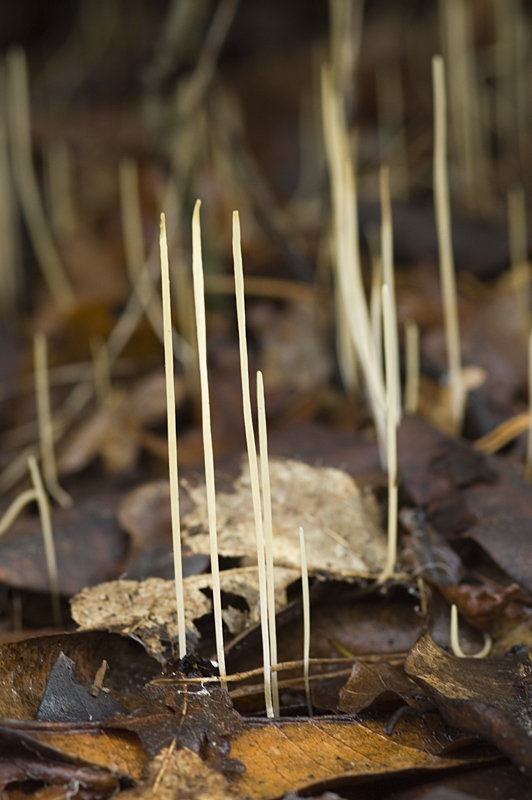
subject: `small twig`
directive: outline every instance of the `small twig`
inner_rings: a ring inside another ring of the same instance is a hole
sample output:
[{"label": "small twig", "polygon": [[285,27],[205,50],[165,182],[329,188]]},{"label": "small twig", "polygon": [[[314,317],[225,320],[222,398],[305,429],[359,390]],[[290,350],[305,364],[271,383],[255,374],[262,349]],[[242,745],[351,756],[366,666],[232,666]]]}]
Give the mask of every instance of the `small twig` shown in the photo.
[{"label": "small twig", "polygon": [[108,664],[104,659],[101,664],[96,673],[92,686],[90,690],[90,695],[94,697],[98,697],[100,691],[103,690],[103,683],[108,666]]},{"label": "small twig", "polygon": [[[316,665],[327,666],[339,664],[352,664],[359,661],[363,663],[379,663],[383,661],[394,663],[403,663],[408,654],[404,652],[393,652],[395,653],[371,654],[358,655],[350,658],[343,657],[331,658],[308,658],[309,665]],[[183,684],[192,683],[216,683],[222,681],[222,677],[216,676],[192,678],[182,677],[160,678],[152,681],[153,686],[173,683]],[[226,683],[237,682],[264,674],[264,667],[259,667],[251,670],[226,675],[223,679]],[[295,660],[293,661],[283,662],[271,667],[272,672],[281,672],[304,667],[304,660]],[[311,681],[313,676],[308,677]]]}]

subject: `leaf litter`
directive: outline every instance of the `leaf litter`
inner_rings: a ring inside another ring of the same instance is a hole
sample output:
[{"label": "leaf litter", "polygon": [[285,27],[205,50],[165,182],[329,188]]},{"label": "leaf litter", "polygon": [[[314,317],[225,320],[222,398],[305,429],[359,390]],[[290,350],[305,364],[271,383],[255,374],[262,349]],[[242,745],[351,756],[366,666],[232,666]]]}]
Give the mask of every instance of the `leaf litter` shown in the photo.
[{"label": "leaf litter", "polygon": [[[134,308],[124,274],[121,236],[116,230],[116,159],[95,157],[91,126],[102,116],[113,152],[143,153],[138,175],[143,221],[139,247],[158,221],[166,169],[172,170],[180,209],[202,194],[209,209],[206,284],[223,285],[229,253],[225,224],[234,206],[242,208],[247,286],[251,291],[262,268],[309,280],[311,261],[319,263],[317,286],[263,279],[258,302],[248,296],[252,365],[265,371],[272,452],[317,464],[271,461],[279,657],[293,666],[281,673],[282,712],[304,714],[298,528],[304,525],[312,583],[312,645],[311,684],[316,707],[338,716],[264,721],[260,683],[228,682],[229,694],[211,683],[216,666],[175,663],[176,631],[172,575],[166,470],[165,395],[161,371],[137,377],[161,356],[151,311],[122,350],[137,367],[121,372],[112,352],[107,401],[74,418],[58,449],[59,467],[76,501],[74,514],[53,510],[63,594],[75,597],[72,614],[88,629],[1,646],[0,781],[9,796],[103,797],[119,792],[131,797],[276,796],[297,788],[316,792],[343,787],[361,797],[414,795],[416,780],[424,797],[463,791],[492,797],[529,797],[518,769],[500,760],[503,752],[530,773],[527,757],[531,634],[530,487],[522,481],[523,437],[498,457],[486,458],[467,442],[435,430],[420,419],[405,418],[399,434],[402,541],[399,568],[405,571],[384,587],[371,585],[387,559],[381,521],[386,511],[375,438],[353,374],[347,398],[330,379],[333,369],[328,283],[328,222],[323,226],[324,197],[311,184],[323,152],[307,153],[299,190],[285,209],[276,198],[293,182],[271,147],[276,92],[286,106],[299,106],[300,96],[286,76],[303,71],[299,48],[282,47],[275,60],[253,45],[253,64],[269,77],[267,99],[253,69],[234,75],[234,41],[228,65],[220,56],[221,81],[201,83],[201,115],[185,112],[195,47],[202,40],[200,9],[173,61],[151,41],[157,55],[143,85],[158,157],[150,161],[136,106],[127,126],[117,124],[116,110],[90,109],[90,124],[67,121],[81,183],[77,224],[58,225],[52,179],[46,193],[59,251],[75,289],[75,306],[62,313],[33,279],[24,303],[32,314],[15,327],[46,328],[59,370],[89,357],[91,340],[109,336],[122,308]],[[469,384],[465,434],[474,439],[509,417],[525,414],[526,356],[515,285],[518,269],[491,285],[482,283],[508,264],[507,235],[492,217],[453,222],[457,265],[471,274],[458,276],[461,343]],[[396,270],[399,327],[414,318],[421,329],[420,414],[447,430],[450,426],[439,282],[434,267],[424,262],[438,250],[432,214],[424,206],[394,202],[396,254],[408,253],[409,270]],[[223,601],[228,660],[232,673],[261,666],[256,550],[247,470],[219,496],[220,547]],[[224,300],[219,294],[208,302],[214,439],[217,451],[235,464],[243,439],[237,348]],[[189,643],[206,655],[212,655],[211,577],[195,574],[208,568],[207,521],[203,488],[188,479],[190,505],[182,510]],[[25,516],[2,542],[2,626],[12,626],[25,589],[48,590],[35,517]],[[201,461],[197,388],[189,357],[195,335],[187,321],[187,273],[180,262],[177,319],[184,370],[177,371],[181,463],[197,468]],[[110,663],[103,688],[129,712],[105,723],[78,720],[66,723],[35,720],[44,696],[63,709],[77,692],[84,700],[104,658]],[[4,467],[15,454],[25,469],[24,446],[35,444],[33,401],[10,382],[3,422],[18,426],[2,435]],[[367,45],[392,40],[399,59],[403,33],[368,10],[360,78],[369,87],[390,48]],[[248,121],[262,139],[260,150],[285,188],[271,193],[245,141],[235,86],[255,105]],[[459,636],[466,652],[474,652],[484,631],[494,639],[493,655],[482,661],[450,656],[448,603],[456,603],[461,614]],[[505,194],[504,175],[517,175],[516,147],[486,118],[482,124],[497,144],[495,194]],[[46,90],[80,97],[86,76],[71,68],[47,71]],[[361,149],[360,213],[363,227],[381,214],[365,192],[372,179],[365,132]],[[413,196],[426,191],[427,153],[407,142]],[[80,500],[80,486],[100,497],[102,469],[123,502],[95,510]],[[56,130],[40,103],[34,145],[48,165],[47,137]],[[123,47],[111,46],[104,56],[112,74],[105,87],[121,86]],[[167,123],[162,89],[173,81],[180,124]],[[136,20],[137,31],[152,31],[153,23],[137,4],[115,29]],[[93,4],[91,26],[105,42],[112,27]],[[85,11],[80,26],[88,59],[100,64],[102,52],[92,50]],[[70,396],[60,381],[52,388],[59,421]],[[408,32],[425,49],[429,37],[421,26]],[[508,30],[525,30],[517,3]],[[361,476],[360,488],[324,463]],[[79,44],[75,35],[60,48],[58,62]],[[367,91],[356,111],[366,132]],[[237,17],[234,38],[255,28]],[[12,351],[12,334],[1,329],[2,351]],[[271,4],[271,27],[282,31],[282,18]],[[494,27],[479,5],[474,24]],[[9,353],[0,363],[2,375],[14,375]],[[474,46],[500,51],[496,17],[494,42]],[[498,76],[482,90],[502,94]],[[177,221],[177,258],[186,234]],[[405,64],[393,61],[393,74],[402,76]],[[408,53],[409,79],[419,77]],[[230,705],[240,691],[240,715]],[[293,12],[300,39],[305,27]],[[479,734],[500,748],[479,744]],[[230,85],[231,103],[219,86]]]}]

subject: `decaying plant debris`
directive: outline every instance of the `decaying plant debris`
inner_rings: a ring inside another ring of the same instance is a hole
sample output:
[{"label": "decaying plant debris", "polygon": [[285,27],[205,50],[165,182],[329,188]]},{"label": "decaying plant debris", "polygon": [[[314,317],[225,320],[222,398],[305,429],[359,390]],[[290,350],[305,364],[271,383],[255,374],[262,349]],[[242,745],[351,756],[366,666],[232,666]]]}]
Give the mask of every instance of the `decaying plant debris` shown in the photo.
[{"label": "decaying plant debris", "polygon": [[532,444],[530,418],[530,271],[527,227],[532,157],[532,110],[526,89],[532,69],[532,19],[525,3],[423,2],[416,4],[333,0],[326,6],[260,0],[162,3],[78,0],[68,21],[60,4],[27,2],[31,31],[0,10],[4,50],[0,81],[0,500],[5,515],[0,527],[0,790],[5,798],[278,798],[291,795],[373,798],[530,798],[532,774]]}]

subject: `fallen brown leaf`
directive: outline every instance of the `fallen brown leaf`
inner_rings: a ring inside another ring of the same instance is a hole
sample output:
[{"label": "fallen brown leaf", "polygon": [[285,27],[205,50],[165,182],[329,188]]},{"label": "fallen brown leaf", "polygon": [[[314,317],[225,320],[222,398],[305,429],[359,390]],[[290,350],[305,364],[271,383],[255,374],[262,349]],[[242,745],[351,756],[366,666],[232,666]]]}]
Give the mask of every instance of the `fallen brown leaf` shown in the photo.
[{"label": "fallen brown leaf", "polygon": [[[51,512],[57,561],[60,593],[71,596],[86,586],[96,584],[115,576],[128,548],[128,536],[117,524],[115,514],[118,501],[115,493],[100,492],[97,496],[79,502],[70,508],[56,508]],[[0,541],[0,581],[10,586],[49,593],[49,577],[46,565],[41,525],[38,515],[27,515],[19,518]]]},{"label": "fallen brown leaf", "polygon": [[454,657],[438,647],[429,634],[425,634],[410,652],[405,665],[406,673],[420,684],[436,705],[449,724],[481,736],[490,741],[513,760],[522,770],[532,777],[532,748],[530,744],[532,733],[532,665],[527,651],[494,658],[478,659],[462,659]]},{"label": "fallen brown leaf", "polygon": [[454,758],[441,758],[429,754],[424,750],[422,736],[412,735],[410,744],[406,746],[383,734],[375,732],[356,720],[316,718],[299,722],[279,720],[273,723],[248,722],[232,740],[231,755],[245,763],[246,772],[231,778],[231,789],[238,795],[258,800],[281,797],[287,791],[309,791],[311,787],[324,789],[346,779],[392,776],[402,771],[417,770],[433,771],[456,767],[468,761]]},{"label": "fallen brown leaf", "polygon": [[421,692],[418,685],[404,673],[403,669],[384,662],[376,664],[366,664],[357,661],[353,666],[351,674],[347,682],[339,692],[339,709],[345,713],[354,714],[371,706],[376,702],[383,702],[400,699],[413,708],[427,710],[433,707],[433,703]]},{"label": "fallen brown leaf", "polygon": [[[405,417],[398,432],[398,453],[401,482],[416,504],[427,509],[430,521],[446,535],[457,535],[475,541],[501,569],[527,590],[532,590],[532,488],[524,482],[513,467],[495,456],[486,457],[466,442],[443,434],[417,418]],[[441,516],[441,509],[445,507],[445,515]]]}]

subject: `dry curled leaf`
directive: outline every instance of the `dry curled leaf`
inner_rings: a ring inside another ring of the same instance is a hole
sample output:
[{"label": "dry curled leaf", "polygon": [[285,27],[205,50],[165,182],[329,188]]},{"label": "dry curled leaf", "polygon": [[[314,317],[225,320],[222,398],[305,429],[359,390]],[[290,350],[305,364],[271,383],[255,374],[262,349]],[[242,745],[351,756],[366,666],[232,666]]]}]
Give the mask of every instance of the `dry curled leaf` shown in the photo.
[{"label": "dry curled leaf", "polygon": [[[384,534],[376,518],[376,511],[361,493],[353,479],[342,471],[331,468],[315,468],[299,462],[272,459],[269,464],[271,485],[273,525],[273,555],[276,564],[300,569],[299,526],[304,528],[308,565],[309,569],[326,571],[336,575],[370,575],[382,570],[386,557],[386,543]],[[234,493],[217,493],[218,548],[220,555],[231,557],[249,557],[256,553],[256,539],[249,473],[245,467],[234,485]],[[205,487],[188,487],[188,492],[195,505],[195,510],[184,517],[182,525],[183,544],[195,553],[209,553],[208,522]]]}]

